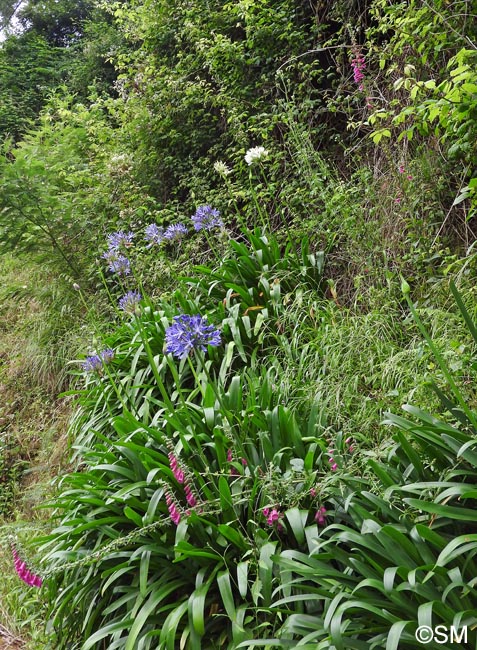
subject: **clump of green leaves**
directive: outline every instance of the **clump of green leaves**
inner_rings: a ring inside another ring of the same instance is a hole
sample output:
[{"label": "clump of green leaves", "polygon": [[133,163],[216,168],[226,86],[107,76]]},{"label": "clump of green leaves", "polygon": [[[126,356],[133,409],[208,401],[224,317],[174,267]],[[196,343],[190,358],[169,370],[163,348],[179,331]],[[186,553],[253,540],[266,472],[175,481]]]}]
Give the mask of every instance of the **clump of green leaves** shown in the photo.
[{"label": "clump of green leaves", "polygon": [[[215,270],[202,266],[195,271],[203,277],[187,296],[178,291],[156,309],[148,300],[103,342],[115,355],[96,370],[91,368],[75,424],[78,471],[62,478],[58,498],[53,501],[59,526],[41,541],[50,583],[50,614],[58,648],[64,648],[75,638],[84,650],[100,647],[105,641],[119,648],[175,648],[182,638],[190,648],[215,647],[273,634],[276,622],[267,613],[276,579],[271,555],[284,544],[308,549],[310,536],[319,532],[314,517],[327,495],[317,484],[317,475],[330,473],[319,407],[307,408],[298,415],[282,401],[287,391],[277,366],[253,367],[251,361],[259,355],[267,328],[273,332],[282,307],[280,285],[291,290],[301,275],[319,296],[323,258],[310,252],[306,243],[297,253],[291,245],[281,248],[274,237],[244,232],[244,242],[230,241],[230,253]],[[208,313],[209,321],[222,323],[223,348],[210,348],[206,358],[200,350],[179,361],[164,353],[165,335],[179,306],[183,313]],[[80,612],[83,623],[80,630],[70,611]],[[256,317],[253,308],[258,300],[263,304]]]}]

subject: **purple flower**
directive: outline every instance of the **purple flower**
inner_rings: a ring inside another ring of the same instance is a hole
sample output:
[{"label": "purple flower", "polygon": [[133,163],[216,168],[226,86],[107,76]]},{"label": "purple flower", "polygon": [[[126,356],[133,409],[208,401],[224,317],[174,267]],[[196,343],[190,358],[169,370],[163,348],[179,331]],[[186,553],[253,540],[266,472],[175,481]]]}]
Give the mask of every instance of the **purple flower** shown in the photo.
[{"label": "purple flower", "polygon": [[43,582],[41,577],[32,573],[29,569],[24,561],[22,561],[15,547],[12,546],[12,551],[16,573],[17,573],[21,580],[30,586],[41,587]]},{"label": "purple flower", "polygon": [[176,526],[179,524],[181,518],[180,511],[172,495],[168,491],[166,494],[166,501],[171,519]]},{"label": "purple flower", "polygon": [[169,461],[170,466],[176,479],[180,483],[184,483],[185,477],[184,472],[181,468],[177,458],[171,451],[168,455]]},{"label": "purple flower", "polygon": [[209,205],[203,205],[198,207],[195,213],[191,218],[196,231],[199,231],[203,229],[210,230],[216,227],[221,228],[225,225],[220,217],[220,211]]},{"label": "purple flower", "polygon": [[164,229],[156,224],[154,223],[147,226],[145,230],[145,240],[150,242],[148,248],[152,247],[154,245],[159,245],[164,239]]},{"label": "purple flower", "polygon": [[324,525],[326,522],[326,508],[322,507],[320,507],[317,511],[315,515],[315,521],[320,525]]},{"label": "purple flower", "polygon": [[199,315],[190,315],[184,314],[179,316],[174,316],[174,324],[168,328],[165,333],[166,345],[166,352],[171,353],[175,356],[182,359],[188,356],[191,351],[199,349],[205,352],[208,345],[217,346],[221,344],[220,331],[213,326],[208,324],[206,318]]},{"label": "purple flower", "polygon": [[91,355],[86,357],[86,360],[82,363],[82,367],[85,372],[93,372],[100,371],[104,365],[106,365],[110,363],[114,357],[114,350],[108,348],[97,354]]},{"label": "purple flower", "polygon": [[112,254],[109,258],[109,269],[112,273],[116,273],[119,275],[130,275],[131,271],[129,259],[122,254],[113,257]]},{"label": "purple flower", "polygon": [[351,64],[353,71],[354,82],[358,85],[359,90],[363,90],[363,86],[364,74],[363,72],[366,68],[365,60],[360,51],[356,48],[354,53],[354,57]]},{"label": "purple flower", "polygon": [[183,223],[179,223],[168,226],[164,233],[164,238],[170,241],[174,241],[179,240],[189,232],[187,228]]},{"label": "purple flower", "polygon": [[129,291],[119,300],[118,304],[120,309],[127,313],[134,313],[138,305],[142,298],[141,294],[136,291]]},{"label": "purple flower", "polygon": [[190,485],[187,482],[184,487],[184,491],[186,496],[186,499],[189,506],[193,507],[197,505],[197,500]]},{"label": "purple flower", "polygon": [[93,372],[97,371],[101,369],[103,365],[103,360],[97,355],[91,355],[86,357],[85,361],[82,364],[82,369],[86,372]]},{"label": "purple flower", "polygon": [[110,251],[117,251],[123,246],[127,248],[132,247],[132,241],[134,237],[134,233],[131,231],[127,232],[121,231],[116,232],[109,235],[107,237],[108,244]]},{"label": "purple flower", "polygon": [[108,264],[112,264],[110,263],[118,258],[118,254],[116,250],[108,249],[107,251],[102,254],[103,259],[105,259]]},{"label": "purple flower", "polygon": [[270,511],[269,511],[268,515],[264,515],[267,517],[267,524],[271,526],[275,523],[278,522],[281,517],[283,517],[283,514],[279,512],[276,508],[274,508]]},{"label": "purple flower", "polygon": [[109,348],[108,348],[104,350],[99,355],[105,365],[111,362],[114,357],[115,353],[113,349]]}]

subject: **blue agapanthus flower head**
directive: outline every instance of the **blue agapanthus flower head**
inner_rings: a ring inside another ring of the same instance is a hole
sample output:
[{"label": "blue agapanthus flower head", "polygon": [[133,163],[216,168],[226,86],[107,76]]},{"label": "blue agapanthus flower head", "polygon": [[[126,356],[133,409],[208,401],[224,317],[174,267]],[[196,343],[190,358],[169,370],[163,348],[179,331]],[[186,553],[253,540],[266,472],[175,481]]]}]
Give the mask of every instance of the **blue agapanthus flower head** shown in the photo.
[{"label": "blue agapanthus flower head", "polygon": [[109,364],[113,359],[115,355],[115,354],[114,350],[110,348],[107,348],[102,351],[101,351],[99,355],[103,362],[103,364]]},{"label": "blue agapanthus flower head", "polygon": [[108,246],[110,250],[115,251],[119,250],[122,246],[128,248],[132,245],[132,241],[134,237],[133,231],[125,232],[121,230],[120,231],[112,233],[107,236]]},{"label": "blue agapanthus flower head", "polygon": [[174,323],[165,331],[166,349],[166,353],[171,353],[175,356],[182,359],[188,356],[191,351],[198,350],[206,351],[207,345],[218,346],[221,344],[221,338],[220,331],[213,325],[208,324],[206,317],[198,315],[190,315],[185,314],[174,317]]},{"label": "blue agapanthus flower head", "polygon": [[141,294],[136,291],[129,291],[118,301],[119,308],[123,311],[130,314],[134,313],[142,298]]},{"label": "blue agapanthus flower head", "polygon": [[119,254],[120,255],[111,255],[108,257],[109,269],[112,273],[116,273],[119,275],[129,275],[131,272],[130,262],[128,258],[123,255]]},{"label": "blue agapanthus flower head", "polygon": [[99,370],[103,367],[103,362],[99,355],[90,355],[86,357],[85,361],[81,364],[83,371],[88,372],[94,372]]},{"label": "blue agapanthus flower head", "polygon": [[194,215],[191,217],[195,230],[199,231],[203,229],[208,230],[215,228],[221,228],[225,225],[220,217],[220,211],[209,205],[203,205],[198,207]]},{"label": "blue agapanthus flower head", "polygon": [[149,225],[145,229],[145,240],[149,242],[148,248],[154,245],[159,245],[164,239],[164,228],[161,227],[154,223]]},{"label": "blue agapanthus flower head", "polygon": [[113,359],[115,354],[113,349],[107,348],[102,351],[98,354],[91,355],[86,357],[85,361],[81,364],[82,368],[85,372],[94,372],[101,371],[104,365],[109,364]]},{"label": "blue agapanthus flower head", "polygon": [[170,241],[174,241],[179,240],[188,233],[188,229],[183,223],[172,224],[172,225],[168,226],[164,233],[164,238]]}]

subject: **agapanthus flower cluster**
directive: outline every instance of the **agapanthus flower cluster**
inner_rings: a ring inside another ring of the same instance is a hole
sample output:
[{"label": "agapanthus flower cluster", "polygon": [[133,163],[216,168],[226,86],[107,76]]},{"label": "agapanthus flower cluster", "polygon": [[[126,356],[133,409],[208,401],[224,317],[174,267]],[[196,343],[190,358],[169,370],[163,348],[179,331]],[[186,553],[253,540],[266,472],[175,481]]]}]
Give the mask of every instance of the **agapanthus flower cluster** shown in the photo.
[{"label": "agapanthus flower cluster", "polygon": [[225,177],[231,174],[232,170],[222,161],[216,161],[214,164],[214,169],[220,176]]},{"label": "agapanthus flower cluster", "polygon": [[245,161],[249,166],[255,163],[268,157],[269,153],[263,146],[258,146],[249,149],[245,155]]},{"label": "agapanthus flower cluster", "polygon": [[21,580],[30,586],[41,587],[43,582],[41,577],[35,574],[29,569],[24,561],[22,561],[15,547],[12,544],[12,551],[16,573],[17,573]]},{"label": "agapanthus flower cluster", "polygon": [[191,218],[196,231],[205,230],[209,231],[214,228],[221,228],[225,225],[220,217],[220,213],[218,209],[216,209],[209,205],[203,205],[198,207],[195,213]]},{"label": "agapanthus flower cluster", "polygon": [[119,308],[126,313],[133,314],[136,310],[142,298],[141,294],[136,291],[128,291],[118,302]]},{"label": "agapanthus flower cluster", "polygon": [[199,315],[190,315],[184,314],[179,316],[175,316],[173,325],[167,328],[165,333],[166,347],[166,351],[181,359],[186,358],[193,350],[201,350],[205,352],[208,345],[215,346],[219,346],[221,342],[220,331],[212,325],[209,325],[206,318]]},{"label": "agapanthus flower cluster", "polygon": [[354,81],[358,86],[359,90],[362,91],[363,89],[364,71],[366,68],[366,64],[364,58],[359,49],[355,49],[354,56],[351,62],[351,66],[353,70],[353,75]]},{"label": "agapanthus flower cluster", "polygon": [[145,240],[149,242],[148,248],[152,247],[153,245],[157,245],[161,244],[165,237],[164,228],[161,227],[154,223],[147,226],[145,230]]},{"label": "agapanthus flower cluster", "polygon": [[186,226],[182,223],[172,224],[172,225],[168,226],[163,235],[165,240],[172,241],[177,241],[181,239],[188,234],[188,230]]},{"label": "agapanthus flower cluster", "polygon": [[119,275],[129,275],[131,272],[130,262],[128,258],[121,254],[115,255],[111,255],[110,250],[104,256],[108,261],[110,271]]},{"label": "agapanthus flower cluster", "polygon": [[97,354],[87,356],[84,362],[82,362],[82,369],[86,372],[92,372],[101,371],[104,365],[106,365],[110,363],[114,357],[114,351],[110,347]]},{"label": "agapanthus flower cluster", "polygon": [[102,369],[103,363],[99,355],[90,355],[86,357],[85,361],[81,364],[83,371],[88,372],[93,372],[98,371]]},{"label": "agapanthus flower cluster", "polygon": [[108,246],[110,251],[119,251],[122,247],[129,248],[132,246],[134,235],[133,231],[125,232],[121,230],[120,231],[112,233],[107,236]]},{"label": "agapanthus flower cluster", "polygon": [[101,256],[107,261],[110,272],[120,275],[129,275],[131,271],[129,259],[121,251],[132,246],[132,241],[134,237],[134,233],[131,231],[127,232],[121,231],[112,233],[107,236],[108,250]]}]

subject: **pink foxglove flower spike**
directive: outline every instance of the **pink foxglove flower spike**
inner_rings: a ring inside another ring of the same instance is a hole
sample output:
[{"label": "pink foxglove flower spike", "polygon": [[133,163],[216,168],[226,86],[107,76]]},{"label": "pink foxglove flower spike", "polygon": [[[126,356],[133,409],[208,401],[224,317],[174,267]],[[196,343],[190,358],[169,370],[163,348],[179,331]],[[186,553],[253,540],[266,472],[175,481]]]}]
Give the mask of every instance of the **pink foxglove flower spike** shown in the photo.
[{"label": "pink foxglove flower spike", "polygon": [[12,551],[14,562],[15,569],[18,575],[23,582],[30,586],[41,587],[43,581],[40,576],[35,574],[29,569],[24,561],[22,561],[16,548],[12,542]]}]

